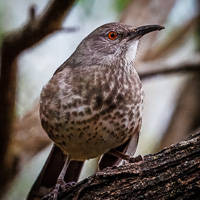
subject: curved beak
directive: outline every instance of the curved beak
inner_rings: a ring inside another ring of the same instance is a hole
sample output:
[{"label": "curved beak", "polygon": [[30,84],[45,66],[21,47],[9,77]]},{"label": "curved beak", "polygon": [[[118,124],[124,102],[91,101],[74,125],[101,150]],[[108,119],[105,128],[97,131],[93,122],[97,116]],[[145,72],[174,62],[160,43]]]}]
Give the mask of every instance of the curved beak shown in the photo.
[{"label": "curved beak", "polygon": [[146,26],[142,26],[135,28],[133,29],[135,30],[130,31],[128,35],[130,41],[131,40],[135,38],[139,39],[144,35],[151,32],[155,31],[159,31],[163,29],[164,29],[164,27],[159,25],[144,25]]}]

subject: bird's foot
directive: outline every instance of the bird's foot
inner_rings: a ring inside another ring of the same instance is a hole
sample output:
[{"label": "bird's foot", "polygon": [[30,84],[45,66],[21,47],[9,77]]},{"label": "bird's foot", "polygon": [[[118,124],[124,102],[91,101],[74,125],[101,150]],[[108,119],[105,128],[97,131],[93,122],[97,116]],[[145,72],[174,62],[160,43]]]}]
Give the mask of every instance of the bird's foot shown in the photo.
[{"label": "bird's foot", "polygon": [[122,165],[125,165],[127,163],[137,163],[143,161],[143,157],[140,155],[139,155],[135,157],[127,156],[127,158],[122,160]]},{"label": "bird's foot", "polygon": [[63,182],[65,183],[61,185],[61,191],[64,192],[70,189],[77,184],[75,183],[77,182],[69,182],[67,183]]},{"label": "bird's foot", "polygon": [[139,155],[135,157],[130,157],[129,155],[129,159],[128,162],[131,163],[143,161],[143,157],[140,155]]},{"label": "bird's foot", "polygon": [[58,194],[59,192],[63,192],[68,190],[76,184],[75,182],[70,182],[66,183],[62,180],[58,180],[55,186],[51,192],[44,196],[41,200],[57,200],[58,198]]},{"label": "bird's foot", "polygon": [[113,149],[114,150],[109,151],[108,153],[116,157],[121,158],[121,159],[130,163],[138,162],[143,161],[143,157],[140,155],[139,155],[135,157],[133,157],[129,155],[127,155],[119,151],[117,151]]}]

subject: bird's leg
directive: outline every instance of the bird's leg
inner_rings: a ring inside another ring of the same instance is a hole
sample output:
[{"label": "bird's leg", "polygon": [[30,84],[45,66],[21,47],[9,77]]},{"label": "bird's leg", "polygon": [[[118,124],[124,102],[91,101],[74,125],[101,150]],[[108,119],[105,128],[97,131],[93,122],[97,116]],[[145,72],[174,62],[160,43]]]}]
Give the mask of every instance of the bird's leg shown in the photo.
[{"label": "bird's leg", "polygon": [[67,156],[66,160],[62,169],[58,177],[56,185],[54,189],[54,190],[58,195],[58,192],[61,186],[64,185],[65,185],[65,183],[64,178],[68,167],[70,162],[70,158],[71,157]]},{"label": "bird's leg", "polygon": [[65,181],[64,180],[65,175],[70,162],[70,158],[68,155],[65,161],[64,165],[58,177],[57,182],[55,186],[55,187],[51,193],[50,191],[50,194],[44,196],[42,199],[43,200],[49,199],[50,200],[50,199],[55,200],[57,200],[58,194],[59,191],[61,187],[66,185]]},{"label": "bird's leg", "polygon": [[130,162],[130,163],[142,161],[143,159],[141,155],[140,155],[136,157],[132,157],[121,152],[114,149],[113,149],[108,152],[109,154],[122,159],[123,160]]}]

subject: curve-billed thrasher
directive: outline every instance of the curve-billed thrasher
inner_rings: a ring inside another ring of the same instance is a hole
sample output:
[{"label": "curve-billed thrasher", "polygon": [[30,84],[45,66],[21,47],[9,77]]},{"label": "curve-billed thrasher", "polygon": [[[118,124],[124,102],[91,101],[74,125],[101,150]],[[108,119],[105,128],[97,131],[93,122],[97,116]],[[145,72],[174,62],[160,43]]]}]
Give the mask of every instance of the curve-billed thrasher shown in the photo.
[{"label": "curve-billed thrasher", "polygon": [[[88,35],[79,45],[75,51],[56,71],[51,79],[43,89],[41,93],[40,106],[40,114],[42,126],[48,135],[67,157],[65,164],[56,184],[56,190],[58,191],[61,183],[64,179],[64,175],[70,160],[75,160],[82,161],[88,159],[97,157],[108,152],[112,154],[126,159],[126,156],[114,150],[116,148],[130,140],[134,134],[138,135],[141,127],[143,100],[143,94],[141,82],[133,65],[136,54],[139,39],[145,34],[154,31],[163,29],[163,27],[158,25],[150,25],[142,26],[137,28],[119,23],[109,23],[98,28]],[[57,199],[57,192],[54,192],[54,199]]]}]

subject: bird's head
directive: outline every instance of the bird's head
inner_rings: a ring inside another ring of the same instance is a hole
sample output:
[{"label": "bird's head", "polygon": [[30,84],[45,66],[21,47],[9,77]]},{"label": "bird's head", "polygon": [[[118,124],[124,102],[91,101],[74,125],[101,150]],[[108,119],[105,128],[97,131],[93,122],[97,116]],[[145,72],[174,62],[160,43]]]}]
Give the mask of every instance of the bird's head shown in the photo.
[{"label": "bird's head", "polygon": [[114,64],[115,62],[119,62],[123,60],[128,63],[133,61],[135,58],[137,50],[139,40],[142,36],[146,34],[154,31],[163,29],[164,27],[157,25],[149,25],[141,26],[136,28],[131,26],[120,23],[108,23],[97,28],[84,39],[77,48],[74,54],[74,58],[76,59],[76,65],[81,62],[86,63],[89,65],[101,64],[106,65]]}]

